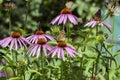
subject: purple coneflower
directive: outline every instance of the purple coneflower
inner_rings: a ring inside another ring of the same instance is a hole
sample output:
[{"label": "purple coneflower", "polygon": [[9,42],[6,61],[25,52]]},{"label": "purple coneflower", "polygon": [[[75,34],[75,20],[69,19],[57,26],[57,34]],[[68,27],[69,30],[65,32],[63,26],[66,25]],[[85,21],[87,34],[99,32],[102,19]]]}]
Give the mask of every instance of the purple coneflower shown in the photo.
[{"label": "purple coneflower", "polygon": [[0,71],[0,77],[4,77],[5,75],[4,71]]},{"label": "purple coneflower", "polygon": [[36,44],[34,44],[28,48],[27,54],[30,54],[30,56],[35,56],[36,53],[37,59],[39,57],[43,50],[44,55],[47,56],[48,54],[47,55],[47,50],[50,51],[51,49],[51,48],[47,43],[47,41],[43,38],[39,38]]},{"label": "purple coneflower", "polygon": [[17,50],[19,46],[21,49],[24,45],[25,48],[27,43],[28,44],[30,43],[22,36],[21,36],[19,32],[14,32],[11,34],[12,35],[0,41],[0,45],[5,48],[6,47],[8,46],[10,50],[14,48],[16,49],[14,50]]},{"label": "purple coneflower", "polygon": [[47,40],[47,38],[51,40],[53,40],[55,39],[51,36],[47,34],[46,34],[41,30],[37,30],[34,35],[32,35],[28,37],[27,36],[27,40],[28,40],[32,43],[37,43],[37,40],[40,38],[45,38],[43,39]]},{"label": "purple coneflower", "polygon": [[64,23],[62,24],[66,24],[67,20],[68,20],[75,25],[79,24],[78,23],[78,18],[74,15],[72,13],[70,9],[66,8],[65,8],[61,10],[60,15],[59,15],[54,19],[51,21],[52,26],[53,25],[57,23],[58,25]]},{"label": "purple coneflower", "polygon": [[92,28],[96,26],[96,25],[105,26],[109,28],[112,26],[108,24],[109,23],[101,22],[101,18],[95,17],[97,18],[95,18],[86,24],[85,23],[85,28],[87,26],[92,27]]},{"label": "purple coneflower", "polygon": [[67,52],[70,57],[75,57],[75,53],[76,55],[77,53],[78,52],[69,46],[68,47],[65,41],[59,41],[57,45],[58,46],[53,47],[50,52],[49,55],[51,55],[53,58],[56,54],[59,59],[61,56],[64,61],[65,59],[64,54],[64,50]]}]

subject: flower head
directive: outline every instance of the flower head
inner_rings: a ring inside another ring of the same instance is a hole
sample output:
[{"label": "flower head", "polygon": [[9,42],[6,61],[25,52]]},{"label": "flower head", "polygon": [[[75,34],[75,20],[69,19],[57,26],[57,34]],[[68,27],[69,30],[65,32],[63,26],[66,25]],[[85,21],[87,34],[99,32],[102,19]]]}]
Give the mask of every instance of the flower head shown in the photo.
[{"label": "flower head", "polygon": [[37,30],[34,35],[32,35],[28,37],[27,36],[27,40],[28,40],[32,43],[37,43],[37,40],[40,38],[45,38],[43,39],[47,40],[47,38],[51,40],[53,40],[55,39],[51,36],[47,34],[46,34],[41,30]]},{"label": "flower head", "polygon": [[88,24],[83,25],[86,27],[87,26],[93,27],[92,28],[96,26],[96,25],[105,26],[109,28],[112,26],[107,23],[101,21],[101,18],[97,17],[95,18],[87,23]]},{"label": "flower head", "polygon": [[4,4],[5,8],[10,9],[14,8],[15,6],[15,2],[11,1],[6,1]]},{"label": "flower head", "polygon": [[65,41],[59,41],[57,45],[51,49],[50,54],[49,52],[49,56],[51,54],[53,58],[56,54],[59,59],[61,56],[64,61],[65,59],[64,54],[64,50],[67,52],[70,57],[75,57],[75,53],[76,55],[77,53],[78,52],[69,46],[68,47]]},{"label": "flower head", "polygon": [[47,41],[43,38],[39,38],[36,44],[34,44],[28,48],[27,54],[30,54],[30,56],[35,56],[36,54],[37,58],[40,56],[40,52],[41,54],[43,50],[45,56],[47,56],[47,50],[50,51],[51,49],[51,48],[47,43]]},{"label": "flower head", "polygon": [[12,35],[0,41],[0,45],[5,48],[6,47],[8,46],[10,50],[14,48],[16,49],[14,50],[17,50],[19,46],[21,49],[23,46],[26,47],[26,44],[29,44],[29,40],[28,42],[23,36],[21,36],[19,32],[14,32],[11,34]]},{"label": "flower head", "polygon": [[57,23],[58,25],[64,23],[62,24],[66,24],[68,20],[75,25],[79,24],[78,23],[78,18],[74,15],[72,14],[71,10],[67,8],[63,8],[60,13],[60,15],[59,15],[54,19],[51,21],[52,26],[53,25]]}]

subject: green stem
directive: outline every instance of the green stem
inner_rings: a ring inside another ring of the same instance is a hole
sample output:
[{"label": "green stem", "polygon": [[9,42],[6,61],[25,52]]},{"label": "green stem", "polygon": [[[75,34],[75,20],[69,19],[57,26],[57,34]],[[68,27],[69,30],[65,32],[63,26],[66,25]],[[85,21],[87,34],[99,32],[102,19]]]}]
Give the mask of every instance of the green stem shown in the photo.
[{"label": "green stem", "polygon": [[93,61],[92,72],[92,76],[94,76],[94,72],[95,64]]},{"label": "green stem", "polygon": [[12,29],[11,20],[11,16],[12,12],[11,14],[11,9],[9,9],[9,33],[11,33],[11,27]]},{"label": "green stem", "polygon": [[68,38],[68,42],[69,42],[70,36],[70,29],[68,25],[66,25]]},{"label": "green stem", "polygon": [[96,37],[98,34],[98,26],[96,26]]},{"label": "green stem", "polygon": [[[114,44],[114,16],[112,16],[112,44]],[[112,50],[113,52],[113,47]]]},{"label": "green stem", "polygon": [[24,28],[23,28],[25,31],[25,27],[27,26],[27,24],[28,12],[29,8],[29,4],[30,4],[29,0],[28,0],[26,6],[26,14],[25,19]]},{"label": "green stem", "polygon": [[100,56],[100,54],[99,52],[96,60],[96,62],[95,73],[95,75],[97,75],[98,67],[99,60]]},{"label": "green stem", "polygon": [[62,59],[61,66],[61,80],[63,80],[63,61]]},{"label": "green stem", "polygon": [[[114,61],[117,67],[117,63],[116,60],[115,60],[113,55],[111,53],[106,47],[104,43],[103,46],[103,47],[108,53]],[[110,60],[110,68],[112,64],[112,60]]]},{"label": "green stem", "polygon": [[40,58],[41,56],[41,72],[43,75],[41,78],[43,79],[41,80],[44,80],[44,71],[43,73],[44,63],[44,56],[42,52]]},{"label": "green stem", "polygon": [[83,56],[80,61],[80,69],[81,67],[80,74],[80,80],[83,80],[83,57],[85,56]]}]

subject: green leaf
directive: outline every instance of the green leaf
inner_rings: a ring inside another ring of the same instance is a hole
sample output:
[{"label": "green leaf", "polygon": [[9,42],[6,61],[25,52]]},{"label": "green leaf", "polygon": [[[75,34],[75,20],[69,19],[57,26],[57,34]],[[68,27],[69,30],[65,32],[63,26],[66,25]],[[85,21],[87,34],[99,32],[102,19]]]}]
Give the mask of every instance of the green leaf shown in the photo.
[{"label": "green leaf", "polygon": [[19,77],[13,77],[9,79],[7,80],[23,80]]}]

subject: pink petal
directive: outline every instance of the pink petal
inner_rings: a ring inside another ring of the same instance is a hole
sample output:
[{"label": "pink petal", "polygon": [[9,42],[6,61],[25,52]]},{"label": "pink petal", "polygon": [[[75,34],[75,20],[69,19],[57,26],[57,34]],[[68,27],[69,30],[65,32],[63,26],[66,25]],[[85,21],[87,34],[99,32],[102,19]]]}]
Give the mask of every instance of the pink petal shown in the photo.
[{"label": "pink petal", "polygon": [[97,21],[94,21],[91,27],[93,28],[97,23]]},{"label": "pink petal", "polygon": [[59,19],[61,15],[58,16],[50,22],[52,23],[50,24],[54,25],[56,22],[57,24],[57,22]]},{"label": "pink petal", "polygon": [[72,23],[75,25],[79,24],[78,23],[77,20],[75,20],[74,16],[70,15],[72,14],[67,14],[70,21]]},{"label": "pink petal", "polygon": [[57,51],[59,48],[55,48],[54,52],[52,53],[52,57],[54,57],[56,55]]},{"label": "pink petal", "polygon": [[103,22],[102,23],[103,25],[109,28],[113,27],[109,24],[104,22]]},{"label": "pink petal", "polygon": [[64,15],[66,14],[61,14],[58,24],[58,25],[62,23],[64,20]]},{"label": "pink petal", "polygon": [[42,54],[40,51],[41,51],[41,44],[38,48],[37,53],[37,59],[41,53]]},{"label": "pink petal", "polygon": [[17,40],[15,38],[15,50],[19,49],[18,48]]},{"label": "pink petal", "polygon": [[46,57],[47,55],[47,54],[45,46],[43,44],[43,51],[45,55]]},{"label": "pink petal", "polygon": [[11,42],[10,47],[10,51],[12,49],[15,43],[15,39],[14,38]]},{"label": "pink petal", "polygon": [[55,39],[51,36],[46,34],[42,34],[45,36],[49,39],[53,41]]},{"label": "pink petal", "polygon": [[64,59],[65,61],[64,53],[63,49],[61,47],[61,56],[64,62]]},{"label": "pink petal", "polygon": [[58,49],[58,54],[57,55],[59,59],[60,57],[60,53],[62,49],[60,49],[62,48]]},{"label": "pink petal", "polygon": [[67,20],[67,15],[64,16],[64,20],[63,24],[66,24]]}]

